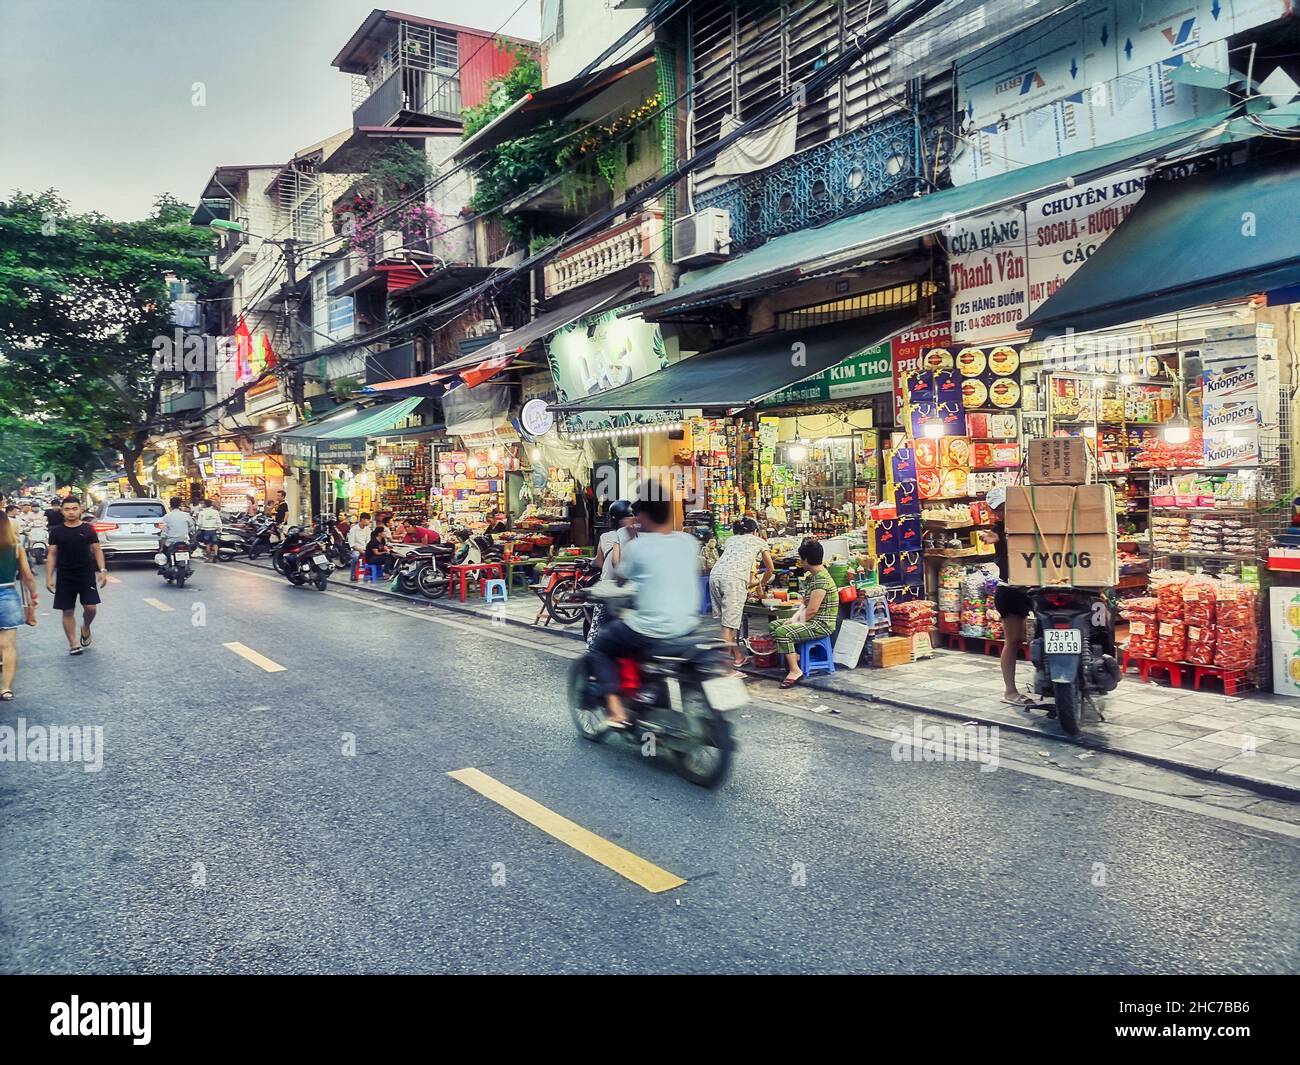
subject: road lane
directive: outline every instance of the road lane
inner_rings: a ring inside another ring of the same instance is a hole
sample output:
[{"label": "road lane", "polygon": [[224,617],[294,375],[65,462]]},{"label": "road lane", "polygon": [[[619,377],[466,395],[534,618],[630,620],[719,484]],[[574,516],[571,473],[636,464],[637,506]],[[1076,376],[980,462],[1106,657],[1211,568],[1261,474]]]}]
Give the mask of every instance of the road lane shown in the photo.
[{"label": "road lane", "polygon": [[[594,747],[575,736],[563,707],[564,659],[530,650],[518,629],[508,645],[467,630],[260,578],[242,567],[199,568],[192,584],[171,590],[149,570],[119,570],[92,653],[68,660],[49,624],[26,640],[21,698],[3,717],[69,721],[68,703],[105,719],[107,754],[100,775],[65,766],[0,765],[6,819],[0,830],[0,968],[30,970],[195,971],[558,970],[1239,971],[1295,968],[1295,842],[1135,801],[967,764],[893,762],[889,742],[754,708],[736,719],[742,747],[732,779],[718,792],[702,792],[618,741]],[[445,774],[471,765],[589,830],[686,878],[685,886],[654,897],[481,799]],[[288,667],[275,676],[232,656],[221,644],[241,641]],[[149,595],[178,607],[163,615],[142,602]]]}]

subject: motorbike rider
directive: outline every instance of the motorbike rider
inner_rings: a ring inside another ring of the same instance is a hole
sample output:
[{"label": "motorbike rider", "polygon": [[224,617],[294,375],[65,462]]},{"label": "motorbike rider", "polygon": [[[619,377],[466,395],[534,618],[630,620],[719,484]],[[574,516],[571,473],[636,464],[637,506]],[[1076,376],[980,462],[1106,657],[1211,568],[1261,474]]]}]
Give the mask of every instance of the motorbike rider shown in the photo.
[{"label": "motorbike rider", "polygon": [[651,484],[648,498],[638,499],[633,508],[639,528],[639,535],[621,548],[622,559],[615,575],[619,583],[634,582],[636,586],[636,607],[602,629],[589,651],[600,693],[606,698],[608,724],[613,728],[626,729],[631,720],[620,696],[619,658],[642,657],[661,642],[679,639],[693,631],[699,622],[698,543],[690,534],[672,531],[672,502],[666,490]]},{"label": "motorbike rider", "polygon": [[[613,580],[617,569],[621,562],[622,548],[634,538],[637,532],[632,502],[621,499],[610,504],[607,514],[610,529],[599,537],[594,563],[601,567],[601,580]],[[606,619],[607,609],[603,602],[598,602],[595,606],[587,639],[588,647],[593,643]]]},{"label": "motorbike rider", "polygon": [[1007,540],[1003,526],[1005,504],[1007,493],[1004,486],[996,486],[988,491],[985,501],[993,514],[999,529],[982,531],[979,536],[984,543],[993,545],[999,580],[994,595],[994,604],[1002,620],[1004,641],[1000,657],[1001,670],[1004,682],[1003,702],[1015,706],[1033,705],[1034,701],[1031,697],[1018,691],[1016,684],[1016,666],[1026,634],[1026,620],[1031,612],[1031,602],[1026,588],[1008,583],[1009,571]]},{"label": "motorbike rider", "polygon": [[165,516],[160,536],[163,550],[170,557],[172,549],[176,544],[182,543],[189,544],[193,538],[194,530],[194,521],[190,514],[182,509],[182,500],[178,497],[171,497],[169,501],[169,513]]}]

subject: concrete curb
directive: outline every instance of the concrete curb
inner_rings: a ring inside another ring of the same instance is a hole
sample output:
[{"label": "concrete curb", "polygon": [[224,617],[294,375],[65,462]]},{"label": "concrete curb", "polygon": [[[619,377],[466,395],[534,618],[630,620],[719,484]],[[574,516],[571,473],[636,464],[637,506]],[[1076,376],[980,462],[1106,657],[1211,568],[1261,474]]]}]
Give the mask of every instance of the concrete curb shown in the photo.
[{"label": "concrete curb", "polygon": [[[804,682],[803,686],[809,689],[834,694],[860,702],[999,727],[1027,736],[1042,737],[1071,744],[1084,749],[1125,757],[1146,764],[1179,772],[1196,778],[1243,788],[1269,797],[1300,802],[1300,785],[1295,787],[1187,763],[1174,758],[1112,746],[1097,737],[1085,735],[1074,737],[1018,723],[1009,723],[988,717],[982,717],[976,712],[919,704],[888,696],[877,695],[834,684],[823,679],[814,678]],[[482,619],[482,611],[458,600],[417,598],[390,591],[385,583],[382,587],[348,581],[331,582],[331,587],[349,589],[363,595],[375,595],[429,608],[440,608]],[[544,628],[522,620],[506,617],[507,624],[530,631],[539,631],[582,642],[581,629]],[[751,679],[774,684],[780,681],[751,669],[743,670]],[[231,559],[236,562],[262,569],[273,569],[269,563],[244,559]]]}]

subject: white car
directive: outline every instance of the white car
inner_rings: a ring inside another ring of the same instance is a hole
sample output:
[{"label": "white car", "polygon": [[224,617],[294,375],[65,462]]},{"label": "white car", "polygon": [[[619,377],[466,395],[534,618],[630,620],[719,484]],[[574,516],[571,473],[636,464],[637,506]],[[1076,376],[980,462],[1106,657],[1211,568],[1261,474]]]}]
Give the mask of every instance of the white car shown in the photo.
[{"label": "white car", "polygon": [[161,499],[132,498],[111,500],[101,503],[91,523],[98,536],[106,558],[133,556],[153,558],[158,549],[158,539],[166,513],[166,506]]}]

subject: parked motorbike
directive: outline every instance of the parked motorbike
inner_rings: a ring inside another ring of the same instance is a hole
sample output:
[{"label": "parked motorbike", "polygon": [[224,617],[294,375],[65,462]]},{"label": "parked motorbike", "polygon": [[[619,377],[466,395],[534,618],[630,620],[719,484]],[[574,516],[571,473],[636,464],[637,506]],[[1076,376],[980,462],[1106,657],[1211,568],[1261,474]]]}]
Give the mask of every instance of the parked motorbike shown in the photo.
[{"label": "parked motorbike", "polygon": [[310,581],[320,590],[325,590],[330,576],[336,567],[327,554],[326,543],[321,536],[307,536],[300,531],[297,535],[286,536],[285,545],[276,552],[276,567],[294,586],[302,586]]},{"label": "parked motorbike", "polygon": [[558,624],[569,625],[578,621],[583,617],[584,601],[578,594],[593,586],[599,581],[601,571],[592,558],[558,558],[544,567],[540,580],[529,587],[539,596],[548,615]]},{"label": "parked motorbike", "polygon": [[261,514],[226,523],[219,534],[218,555],[223,561],[240,554],[247,554],[250,560],[256,560],[262,553],[273,551],[281,539],[278,526],[270,517]]},{"label": "parked motorbike", "polygon": [[[644,751],[648,742],[667,751],[677,772],[686,780],[703,787],[714,788],[725,778],[736,746],[726,713],[749,704],[744,678],[733,675],[725,654],[727,646],[723,641],[688,635],[676,641],[665,641],[645,660],[629,658],[619,660],[620,688],[625,707],[634,719],[633,728],[610,730],[604,700],[599,694],[589,653],[571,663],[568,681],[568,698],[572,720],[584,739],[600,743],[613,731]],[[633,590],[604,585],[576,593],[581,611],[591,612],[599,599],[615,616],[621,607],[631,604]]]},{"label": "parked motorbike", "polygon": [[195,545],[191,542],[167,542],[160,539],[158,551],[155,556],[155,561],[158,566],[158,573],[177,588],[183,587],[187,579],[194,574],[190,559]]},{"label": "parked motorbike", "polygon": [[1037,633],[1030,647],[1031,660],[1035,666],[1035,692],[1053,697],[1055,713],[1064,731],[1071,736],[1078,734],[1086,711],[1092,711],[1102,721],[1102,696],[1114,690],[1120,681],[1121,671],[1116,654],[1111,613],[1103,594],[1095,590],[1066,587],[1039,587],[1030,590],[1031,607],[1035,616]]}]

